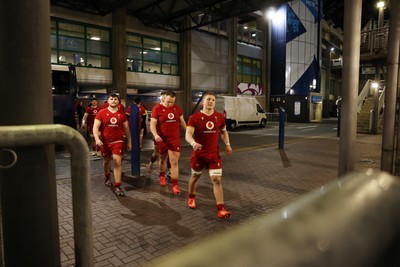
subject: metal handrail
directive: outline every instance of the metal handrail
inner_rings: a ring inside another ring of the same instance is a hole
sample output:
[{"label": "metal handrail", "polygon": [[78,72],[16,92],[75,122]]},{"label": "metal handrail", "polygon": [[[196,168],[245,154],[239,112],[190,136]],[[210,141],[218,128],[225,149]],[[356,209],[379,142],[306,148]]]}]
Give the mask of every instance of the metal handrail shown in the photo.
[{"label": "metal handrail", "polygon": [[[250,222],[227,231],[205,241],[197,243],[157,259],[149,266],[156,267],[168,267],[201,266],[205,267],[268,266],[280,267],[295,266],[339,266],[343,267],[366,266],[389,266],[382,262],[388,259],[400,261],[396,254],[397,250],[391,249],[390,245],[396,246],[398,239],[400,219],[400,214],[397,210],[400,203],[400,181],[395,177],[385,173],[369,171],[365,173],[352,173],[312,192],[303,196],[286,206],[260,216]],[[391,255],[385,253],[392,250]]]},{"label": "metal handrail", "polygon": [[71,174],[72,194],[73,214],[75,249],[75,256],[76,266],[86,266],[90,267],[94,266],[92,231],[91,198],[90,163],[88,155],[89,151],[86,141],[79,132],[65,125],[52,124],[50,125],[35,125],[13,126],[0,126],[0,148],[8,148],[38,145],[58,144],[66,146],[71,154]]},{"label": "metal handrail", "polygon": [[371,87],[371,80],[367,80],[367,82],[365,84],[358,97],[357,112],[358,114],[361,111],[363,103],[368,94]]}]

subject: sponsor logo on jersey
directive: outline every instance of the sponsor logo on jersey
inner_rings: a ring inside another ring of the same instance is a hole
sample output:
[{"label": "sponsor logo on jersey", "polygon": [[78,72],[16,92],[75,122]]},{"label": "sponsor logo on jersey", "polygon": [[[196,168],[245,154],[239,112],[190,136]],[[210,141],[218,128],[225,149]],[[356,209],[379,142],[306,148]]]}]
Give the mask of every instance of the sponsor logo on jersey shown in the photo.
[{"label": "sponsor logo on jersey", "polygon": [[214,123],[212,121],[208,121],[206,124],[206,128],[209,130],[213,129],[214,127]]},{"label": "sponsor logo on jersey", "polygon": [[169,117],[167,118],[171,120],[174,119],[174,113],[168,113],[167,117]]},{"label": "sponsor logo on jersey", "polygon": [[210,121],[207,121],[205,125],[205,126],[207,130],[203,131],[203,133],[212,133],[210,134],[216,133],[216,130],[214,128],[215,124],[214,126],[214,122]]}]

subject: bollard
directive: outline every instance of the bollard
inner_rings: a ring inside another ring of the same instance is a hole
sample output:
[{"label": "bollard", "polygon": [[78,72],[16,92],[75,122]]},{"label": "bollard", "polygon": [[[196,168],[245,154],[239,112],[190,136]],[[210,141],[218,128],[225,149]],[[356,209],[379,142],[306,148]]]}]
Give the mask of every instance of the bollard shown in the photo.
[{"label": "bollard", "polygon": [[140,145],[139,136],[140,132],[139,125],[139,109],[136,104],[131,104],[130,109],[131,107],[130,124],[130,130],[132,143],[131,158],[131,175],[134,176],[140,176]]},{"label": "bollard", "polygon": [[286,115],[285,110],[281,107],[280,106],[279,117],[279,140],[278,149],[284,149],[284,137],[285,123]]}]

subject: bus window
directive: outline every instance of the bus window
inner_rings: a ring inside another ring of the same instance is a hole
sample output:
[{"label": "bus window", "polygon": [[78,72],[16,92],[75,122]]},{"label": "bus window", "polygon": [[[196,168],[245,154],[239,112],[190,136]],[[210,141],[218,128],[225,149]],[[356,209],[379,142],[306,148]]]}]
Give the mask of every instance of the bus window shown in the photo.
[{"label": "bus window", "polygon": [[53,113],[54,123],[67,125],[71,127],[76,128],[75,112],[75,101],[77,94],[77,83],[75,67],[61,66],[52,65],[52,84],[53,106]]}]

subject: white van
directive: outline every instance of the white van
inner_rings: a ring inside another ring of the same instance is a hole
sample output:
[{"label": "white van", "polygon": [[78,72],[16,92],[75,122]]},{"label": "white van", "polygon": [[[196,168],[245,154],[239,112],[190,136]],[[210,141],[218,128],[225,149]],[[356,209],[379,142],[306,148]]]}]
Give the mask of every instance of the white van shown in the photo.
[{"label": "white van", "polygon": [[226,124],[228,129],[232,130],[239,126],[248,125],[256,125],[261,127],[265,127],[267,122],[267,117],[265,111],[257,100],[257,99],[250,97],[219,96],[216,96],[216,105],[215,109],[219,112],[223,113],[226,119]]}]

